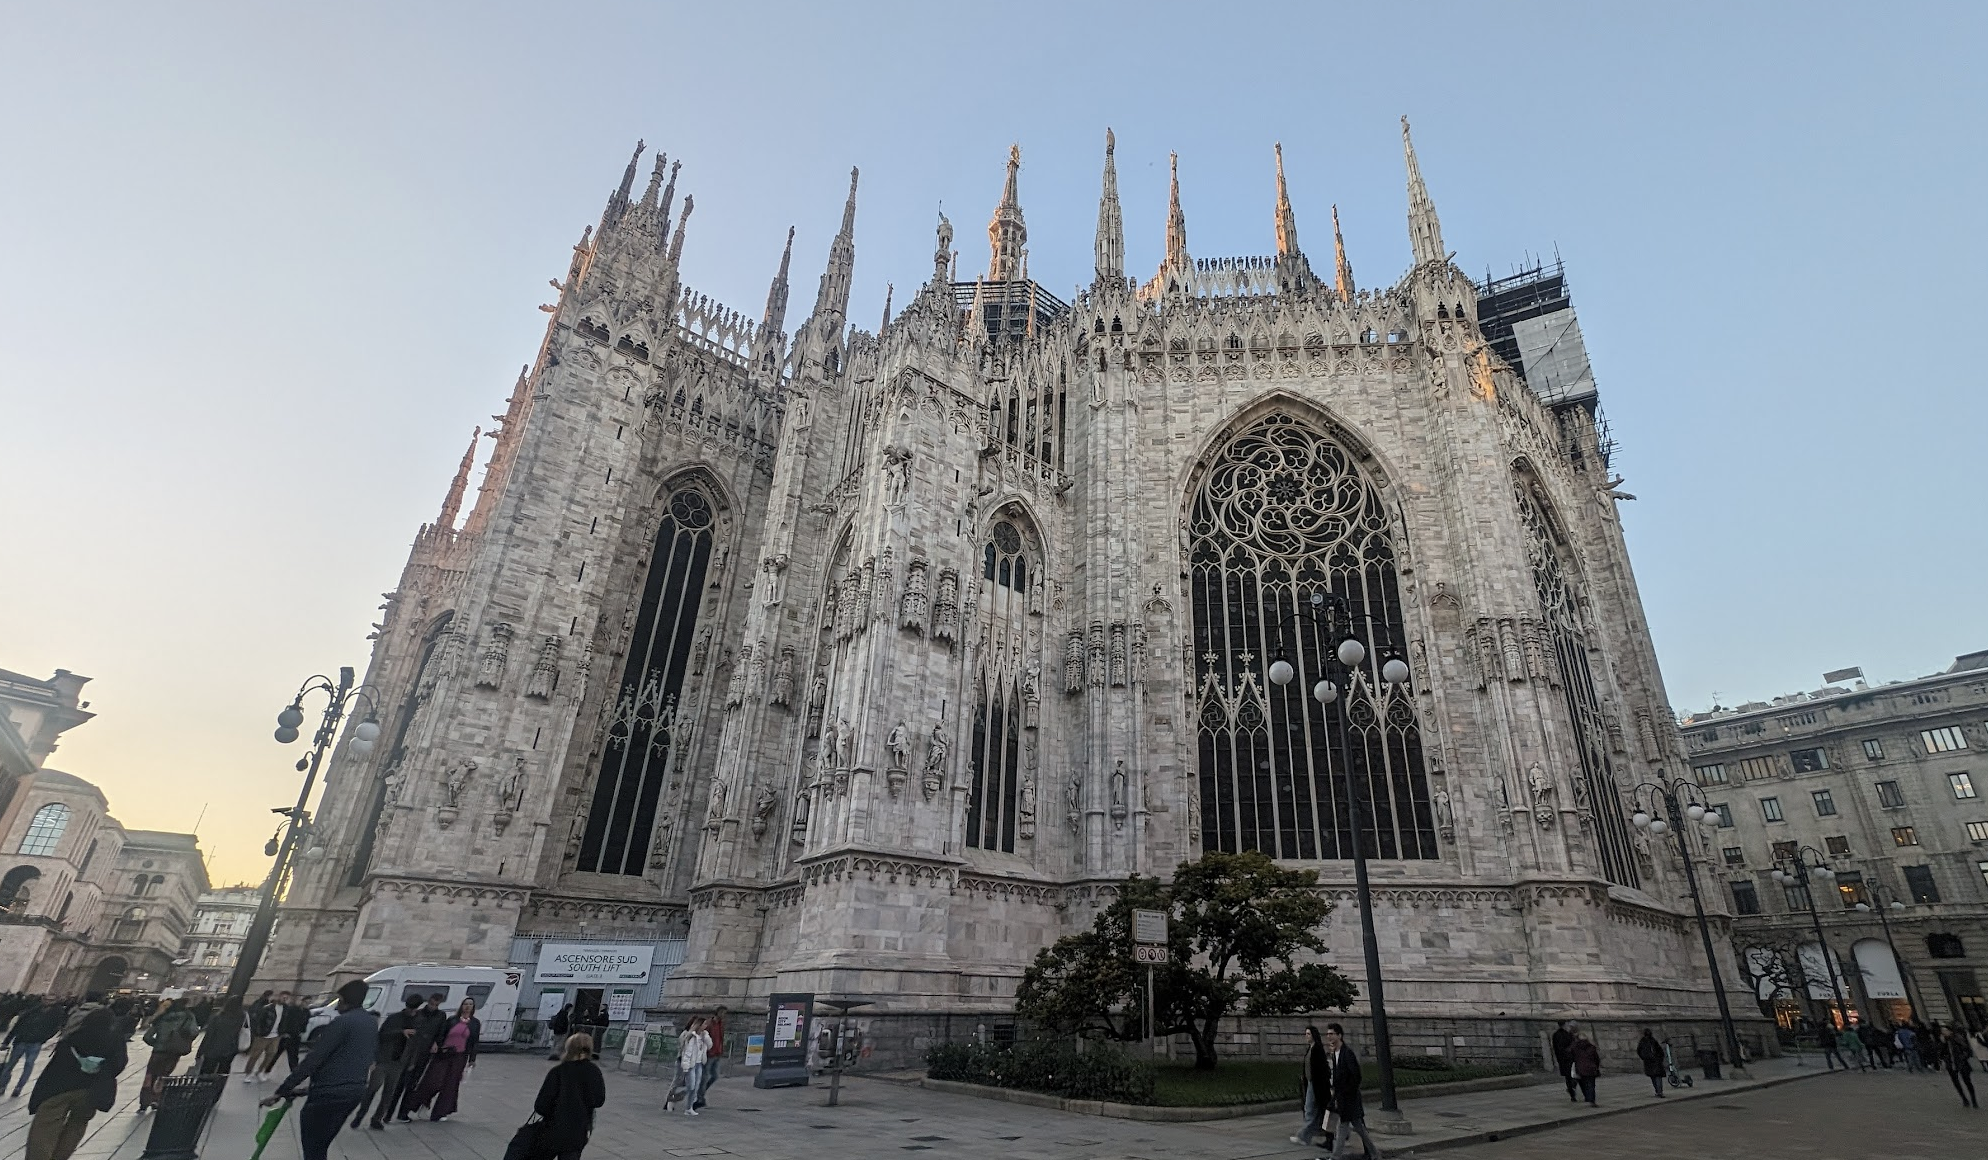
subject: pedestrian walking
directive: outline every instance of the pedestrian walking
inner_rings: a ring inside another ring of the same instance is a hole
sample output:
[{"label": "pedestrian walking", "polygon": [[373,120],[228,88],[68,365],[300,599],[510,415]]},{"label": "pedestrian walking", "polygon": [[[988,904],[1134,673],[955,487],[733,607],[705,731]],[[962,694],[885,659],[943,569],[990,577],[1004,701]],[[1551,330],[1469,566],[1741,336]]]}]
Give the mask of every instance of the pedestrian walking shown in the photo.
[{"label": "pedestrian walking", "polygon": [[259,1082],[262,1075],[273,1065],[278,1049],[277,1025],[281,1015],[281,1004],[288,996],[288,991],[278,995],[266,989],[245,1011],[245,1022],[248,1030],[249,1042],[242,1079],[244,1083]]},{"label": "pedestrian walking", "polygon": [[[283,1001],[277,1023],[277,1050],[283,1055],[292,1071],[299,1066],[299,1052],[311,1019],[310,1005],[302,995],[292,995],[286,992],[279,996]],[[263,1068],[264,1076],[275,1067],[276,1059],[273,1054]]]},{"label": "pedestrian walking", "polygon": [[1897,1024],[1893,1032],[1893,1043],[1897,1054],[1903,1057],[1909,1074],[1921,1071],[1916,1044],[1916,1033],[1910,1024]]},{"label": "pedestrian walking", "polygon": [[1663,1045],[1655,1038],[1652,1028],[1644,1028],[1635,1049],[1642,1066],[1643,1074],[1651,1080],[1655,1096],[1662,1099],[1665,1095],[1663,1087],[1668,1068]]},{"label": "pedestrian walking", "polygon": [[549,1058],[555,1061],[564,1060],[564,1040],[573,1030],[573,1020],[574,1004],[566,1003],[552,1017],[547,1024],[551,1037],[551,1052]]},{"label": "pedestrian walking", "polygon": [[1839,1064],[1846,1071],[1852,1069],[1842,1055],[1839,1036],[1833,1027],[1826,1026],[1819,1029],[1817,1033],[1819,1045],[1824,1053],[1827,1070],[1834,1071]]},{"label": "pedestrian walking", "polygon": [[1979,1109],[1972,1076],[1973,1070],[1973,1051],[1966,1032],[1957,1024],[1950,1027],[1943,1043],[1945,1068],[1956,1091],[1960,1095],[1963,1106]]},{"label": "pedestrian walking", "polygon": [[1597,1106],[1597,1081],[1601,1068],[1601,1062],[1598,1047],[1584,1035],[1577,1032],[1572,1051],[1574,1072],[1584,1101],[1590,1106]]},{"label": "pedestrian walking", "polygon": [[1922,1068],[1930,1073],[1936,1073],[1941,1069],[1943,1033],[1938,1021],[1932,1021],[1928,1026],[1916,1030],[1916,1048]]},{"label": "pedestrian walking", "polygon": [[225,998],[221,1005],[209,1018],[204,1028],[196,1054],[197,1069],[200,1074],[229,1074],[235,1056],[243,1050],[242,1041],[248,1037],[241,997],[232,995]]},{"label": "pedestrian walking", "polygon": [[0,1088],[5,1088],[16,1064],[21,1064],[22,1071],[11,1092],[11,1097],[19,1097],[28,1083],[37,1059],[47,1041],[54,1037],[66,1022],[66,1011],[58,1004],[42,1002],[39,998],[33,998],[17,1016],[6,1038],[10,1051],[4,1067],[0,1067]]},{"label": "pedestrian walking", "polygon": [[161,1000],[159,1011],[144,1032],[143,1042],[152,1048],[139,1096],[139,1112],[149,1110],[160,1102],[165,1080],[173,1074],[181,1059],[193,1049],[199,1029],[191,1013],[184,1008],[183,999]]},{"label": "pedestrian walking", "polygon": [[[605,1104],[606,1091],[603,1075],[593,1060],[593,1037],[578,1031],[569,1035],[562,1046],[562,1061],[548,1072],[533,1103],[538,1122],[530,1127],[530,1160],[579,1160],[590,1138],[596,1110]],[[525,1156],[514,1157],[507,1151],[506,1160],[528,1160]]]},{"label": "pedestrian walking", "polygon": [[338,989],[338,1015],[325,1027],[309,1051],[259,1106],[266,1107],[297,1096],[299,1085],[309,1082],[298,1123],[302,1160],[326,1160],[330,1144],[354,1108],[365,1098],[369,1074],[376,1052],[378,1016],[362,1007],[368,987],[364,981],[352,980]]},{"label": "pedestrian walking", "polygon": [[410,1101],[430,1061],[434,1043],[448,1017],[439,1007],[446,998],[445,993],[431,993],[423,1005],[415,1011],[410,1020],[414,1029],[403,1052],[403,1067],[398,1090],[391,1101],[399,1110],[396,1118],[402,1123],[411,1122]]},{"label": "pedestrian walking", "polygon": [[408,995],[402,1010],[389,1015],[379,1024],[376,1040],[376,1051],[365,1094],[355,1111],[351,1127],[358,1129],[377,1096],[379,1102],[370,1122],[371,1130],[384,1129],[386,1117],[392,1113],[401,1075],[407,1060],[409,1041],[414,1033],[414,1015],[424,1001],[417,995]]},{"label": "pedestrian walking", "polygon": [[1301,1084],[1304,1118],[1298,1134],[1289,1137],[1290,1142],[1304,1146],[1311,1145],[1315,1136],[1320,1134],[1331,1099],[1329,1085],[1330,1075],[1328,1058],[1321,1033],[1316,1026],[1308,1025],[1306,1029],[1306,1047]]},{"label": "pedestrian walking", "polygon": [[116,1101],[116,1078],[128,1062],[125,1040],[117,1031],[115,1016],[101,1006],[57,1042],[51,1058],[30,1094],[29,1110],[33,1118],[26,1142],[25,1160],[66,1160],[78,1147],[89,1121],[99,1111],[109,1111]]},{"label": "pedestrian walking", "polygon": [[695,1106],[695,1096],[701,1087],[702,1069],[709,1047],[709,1038],[703,1030],[704,1017],[695,1015],[679,1038],[676,1076],[666,1096],[663,1111],[669,1112],[680,1093],[686,1102],[686,1114],[694,1116],[699,1114]]},{"label": "pedestrian walking", "polygon": [[724,1020],[729,1008],[720,1005],[714,1014],[705,1021],[704,1031],[709,1040],[706,1059],[703,1066],[700,1086],[692,1105],[694,1110],[704,1109],[709,1090],[718,1079],[724,1052]]},{"label": "pedestrian walking", "polygon": [[1866,1057],[1861,1040],[1854,1027],[1846,1026],[1837,1031],[1837,1040],[1840,1052],[1847,1058],[1856,1061],[1858,1070],[1875,1070]]},{"label": "pedestrian walking", "polygon": [[1574,1020],[1563,1021],[1550,1039],[1557,1072],[1565,1081],[1566,1091],[1570,1101],[1578,1101],[1577,1080],[1574,1072],[1572,1050],[1578,1031],[1578,1025]]},{"label": "pedestrian walking", "polygon": [[476,1007],[475,1000],[464,998],[455,1015],[449,1017],[434,1040],[428,1063],[419,1085],[411,1094],[411,1104],[403,1104],[402,1119],[432,1103],[431,1120],[437,1123],[446,1120],[457,1111],[460,1085],[467,1071],[475,1065],[480,1037],[481,1024],[474,1014]]},{"label": "pedestrian walking", "polygon": [[1858,1038],[1864,1053],[1870,1060],[1874,1069],[1880,1066],[1886,1069],[1891,1068],[1891,1063],[1884,1050],[1884,1044],[1889,1038],[1872,1023],[1860,1023],[1857,1029]]},{"label": "pedestrian walking", "polygon": [[1324,1040],[1331,1097],[1330,1112],[1337,1117],[1331,1152],[1332,1160],[1340,1160],[1350,1132],[1358,1132],[1367,1160],[1382,1160],[1382,1154],[1373,1142],[1364,1122],[1364,1107],[1361,1094],[1362,1069],[1357,1054],[1345,1043],[1343,1025],[1331,1023],[1325,1027]]}]

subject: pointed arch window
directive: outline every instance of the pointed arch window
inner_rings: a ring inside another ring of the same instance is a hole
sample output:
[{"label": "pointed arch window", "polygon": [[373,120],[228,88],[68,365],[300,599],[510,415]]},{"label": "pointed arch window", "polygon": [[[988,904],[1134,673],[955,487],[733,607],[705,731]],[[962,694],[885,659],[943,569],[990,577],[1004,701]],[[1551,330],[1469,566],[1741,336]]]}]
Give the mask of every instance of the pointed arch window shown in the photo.
[{"label": "pointed arch window", "polygon": [[405,759],[407,735],[423,703],[432,695],[436,681],[444,674],[433,671],[438,665],[438,651],[454,620],[454,610],[446,610],[429,627],[405,695],[393,724],[392,743],[386,748],[385,758],[376,765],[377,772],[366,813],[366,822],[360,831],[346,878],[346,886],[361,886],[370,867],[387,807],[392,774]]},{"label": "pointed arch window", "polygon": [[1604,876],[1611,882],[1632,887],[1640,887],[1631,837],[1612,764],[1602,701],[1590,663],[1591,647],[1580,612],[1578,592],[1563,565],[1557,544],[1561,539],[1544,503],[1529,480],[1521,476],[1514,483],[1520,521],[1527,534],[1528,559],[1547,628],[1551,637],[1563,696],[1576,737],[1582,784],[1594,806],[1596,842]]},{"label": "pointed arch window", "polygon": [[[1361,796],[1364,853],[1382,859],[1432,859],[1439,856],[1418,727],[1404,702],[1379,706],[1360,689],[1348,689],[1331,713],[1344,713],[1344,730],[1316,709],[1309,695],[1336,644],[1311,617],[1290,619],[1299,599],[1319,589],[1336,594],[1353,617],[1353,633],[1368,644],[1369,688],[1379,687],[1378,664],[1406,641],[1389,520],[1378,493],[1345,445],[1281,412],[1244,428],[1215,450],[1191,503],[1190,534],[1202,843],[1205,851],[1257,851],[1285,859],[1350,859],[1355,835],[1345,786]],[[1266,669],[1284,641],[1297,645],[1283,653],[1298,669],[1298,678],[1281,687],[1267,682]]]},{"label": "pointed arch window", "polygon": [[1021,678],[1029,595],[1030,545],[1020,525],[1005,517],[996,522],[984,547],[979,614],[987,643],[976,682],[977,695],[970,760],[971,791],[967,806],[966,840],[968,847],[1013,853],[1016,847],[1018,811],[1025,749]]},{"label": "pointed arch window", "polygon": [[628,652],[623,679],[613,705],[601,764],[579,852],[579,871],[640,876],[647,867],[658,800],[677,763],[686,758],[678,706],[688,668],[714,539],[714,507],[705,493],[696,487],[681,487],[671,495],[657,535]]},{"label": "pointed arch window", "polygon": [[40,808],[33,816],[21,842],[18,853],[33,856],[53,856],[61,841],[71,820],[71,809],[62,803],[48,803]]}]

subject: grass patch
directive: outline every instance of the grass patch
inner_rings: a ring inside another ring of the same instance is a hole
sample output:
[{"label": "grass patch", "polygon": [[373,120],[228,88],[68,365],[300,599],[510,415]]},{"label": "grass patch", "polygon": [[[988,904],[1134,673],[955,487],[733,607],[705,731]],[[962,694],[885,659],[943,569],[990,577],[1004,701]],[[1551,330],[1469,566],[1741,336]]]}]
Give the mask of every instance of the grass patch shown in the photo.
[{"label": "grass patch", "polygon": [[[1153,1103],[1161,1106],[1210,1107],[1299,1099],[1303,1064],[1293,1061],[1222,1060],[1213,1071],[1196,1071],[1191,1064],[1164,1064],[1157,1069]],[[1430,1084],[1521,1073],[1525,1068],[1512,1065],[1461,1065],[1440,1070],[1407,1070],[1397,1065],[1394,1075],[1397,1089]],[[1371,1060],[1363,1063],[1363,1089],[1374,1090],[1378,1084],[1378,1072]]]}]

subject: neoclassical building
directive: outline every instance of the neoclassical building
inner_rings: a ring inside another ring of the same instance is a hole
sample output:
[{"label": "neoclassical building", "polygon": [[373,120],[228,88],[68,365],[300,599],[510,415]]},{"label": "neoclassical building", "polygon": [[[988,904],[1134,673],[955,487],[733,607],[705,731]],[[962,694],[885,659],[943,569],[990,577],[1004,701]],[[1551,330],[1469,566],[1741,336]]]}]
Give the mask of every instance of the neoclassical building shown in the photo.
[{"label": "neoclassical building", "polygon": [[[1350,899],[1352,842],[1376,858],[1377,918],[1393,1006],[1404,1019],[1507,1018],[1521,1044],[1545,1018],[1704,1021],[1713,1008],[1681,868],[1626,824],[1630,787],[1683,761],[1622,537],[1593,391],[1540,393],[1479,323],[1479,288],[1452,262],[1404,125],[1413,265],[1388,286],[1358,287],[1335,221],[1330,265],[1307,259],[1278,156],[1271,254],[1192,258],[1176,178],[1157,272],[1132,275],[1107,133],[1092,285],[1067,304],[1029,278],[1017,151],[1011,152],[981,275],[962,279],[952,226],[940,216],[928,281],[873,333],[850,323],[857,174],[809,313],[787,332],[792,234],[758,318],[700,295],[681,276],[692,201],[660,154],[642,186],[636,159],[573,252],[543,337],[497,422],[476,500],[462,517],[483,436],[475,437],[435,522],[423,527],[379,624],[370,671],[386,742],[367,758],[338,749],[318,815],[330,857],[299,865],[264,979],[312,985],[402,961],[506,962],[514,937],[689,939],[665,1001],[750,1008],[771,990],[862,998],[880,1041],[911,1043],[939,1015],[999,1018],[1036,949],[1080,927],[1127,873],[1161,874],[1207,850],[1257,850],[1318,871],[1334,896]],[[1344,631],[1366,643],[1365,671],[1327,717],[1305,695]],[[1358,977],[1357,912],[1345,904],[1331,918],[1332,959]],[[1377,675],[1388,660],[1406,661],[1411,680],[1391,693]],[[1341,618],[1329,631],[1292,611],[1303,604]],[[1300,675],[1283,687],[1265,678],[1280,657]]]}]

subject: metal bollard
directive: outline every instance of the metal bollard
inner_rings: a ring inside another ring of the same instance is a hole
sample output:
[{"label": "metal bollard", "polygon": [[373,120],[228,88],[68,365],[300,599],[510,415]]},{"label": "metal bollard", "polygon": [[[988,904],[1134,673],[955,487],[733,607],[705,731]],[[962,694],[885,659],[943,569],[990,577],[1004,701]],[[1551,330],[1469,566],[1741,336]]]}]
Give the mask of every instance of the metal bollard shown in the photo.
[{"label": "metal bollard", "polygon": [[225,1074],[172,1076],[164,1081],[160,1100],[154,1112],[152,1126],[141,1160],[197,1160],[197,1149],[206,1120],[221,1097],[229,1077]]}]

